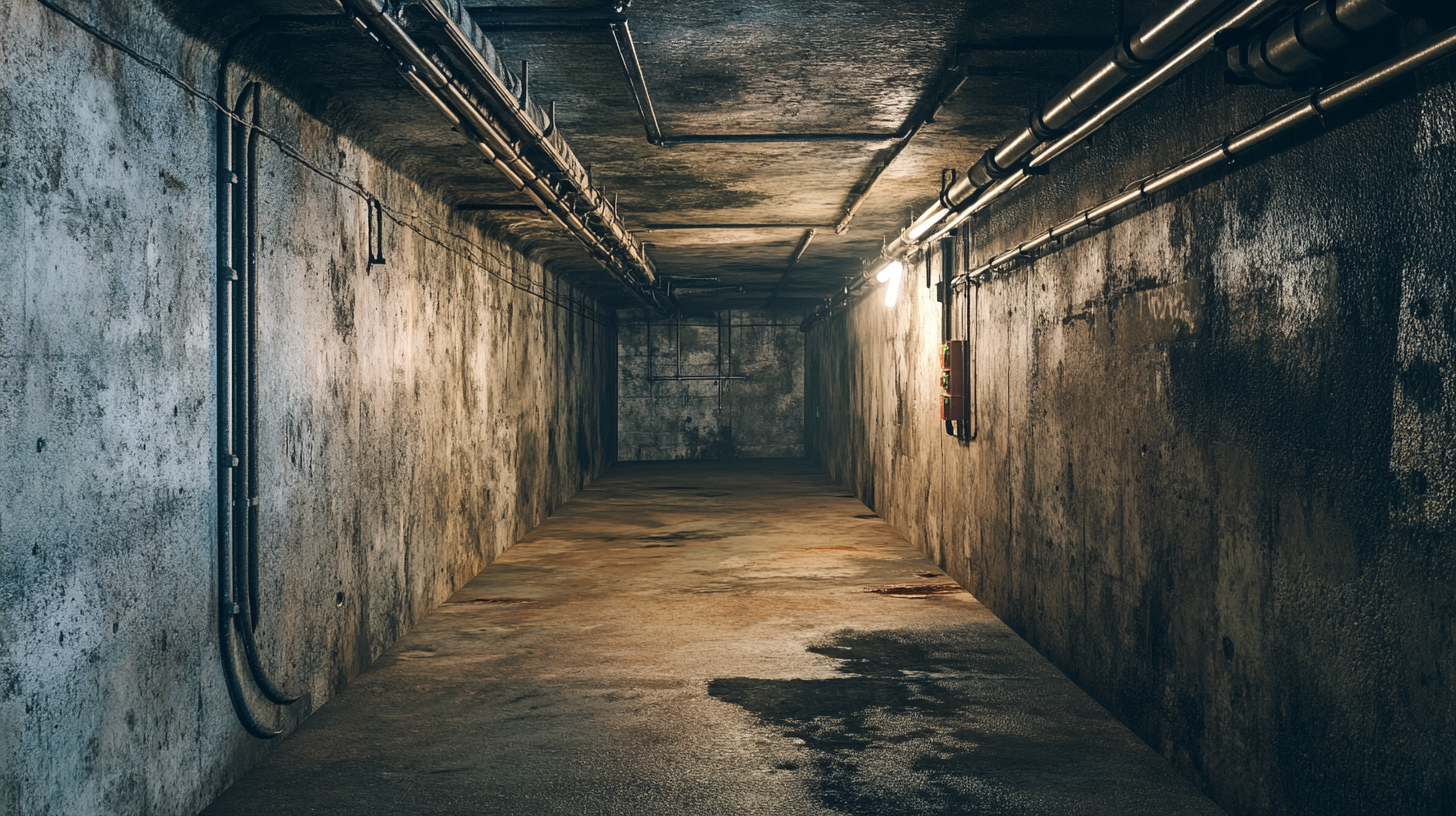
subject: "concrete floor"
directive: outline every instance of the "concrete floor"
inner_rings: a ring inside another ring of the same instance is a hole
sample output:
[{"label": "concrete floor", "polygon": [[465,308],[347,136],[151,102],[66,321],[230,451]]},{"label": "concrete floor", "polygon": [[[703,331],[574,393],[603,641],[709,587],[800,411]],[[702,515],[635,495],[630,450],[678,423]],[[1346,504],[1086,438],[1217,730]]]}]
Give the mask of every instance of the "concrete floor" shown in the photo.
[{"label": "concrete floor", "polygon": [[463,588],[204,812],[216,816],[243,814],[834,814],[1217,814],[1221,811],[856,499],[802,461],[761,460],[619,464]]}]

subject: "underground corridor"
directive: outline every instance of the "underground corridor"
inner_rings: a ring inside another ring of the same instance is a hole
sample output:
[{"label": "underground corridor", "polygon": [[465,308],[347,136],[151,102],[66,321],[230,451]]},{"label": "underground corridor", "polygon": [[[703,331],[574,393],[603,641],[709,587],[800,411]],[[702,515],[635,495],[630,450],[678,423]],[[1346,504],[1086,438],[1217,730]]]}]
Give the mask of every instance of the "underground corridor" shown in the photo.
[{"label": "underground corridor", "polygon": [[0,17],[0,816],[751,814],[1456,816],[1456,8],[1443,0],[742,0],[9,0]]}]

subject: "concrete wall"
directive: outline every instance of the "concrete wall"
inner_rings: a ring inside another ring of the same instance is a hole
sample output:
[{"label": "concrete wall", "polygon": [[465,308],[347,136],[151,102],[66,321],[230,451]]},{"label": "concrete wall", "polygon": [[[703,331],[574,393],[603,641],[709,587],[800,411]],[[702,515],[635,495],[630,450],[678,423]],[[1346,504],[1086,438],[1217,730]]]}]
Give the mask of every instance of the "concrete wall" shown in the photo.
[{"label": "concrete wall", "polygon": [[672,320],[637,310],[619,313],[619,447],[622,460],[664,460],[706,458],[801,457],[804,453],[803,363],[804,343],[797,315],[763,311],[730,310]]},{"label": "concrete wall", "polygon": [[[1197,189],[1184,188],[982,286],[977,300],[979,439],[963,444],[945,435],[938,414],[939,307],[918,266],[900,307],[888,311],[876,297],[812,329],[808,336],[809,445],[812,455],[1173,763],[1197,779],[1230,814],[1449,814],[1456,805],[1456,646],[1451,639],[1456,570],[1456,283],[1456,86],[1449,62],[1382,91],[1377,100],[1281,143],[1288,151],[1240,162]],[[1290,93],[1224,86],[1215,65],[1203,65],[1115,124],[971,228],[970,254],[975,262],[1085,208],[1289,99]]]},{"label": "concrete wall", "polygon": [[[0,4],[0,453],[0,814],[186,814],[198,811],[267,748],[240,730],[224,686],[216,633],[216,445],[213,107],[29,0]],[[279,721],[292,729],[417,620],[611,462],[616,330],[578,295],[508,247],[453,216],[443,203],[265,88],[264,124],[322,168],[376,195],[409,226],[387,223],[384,267],[366,264],[366,207],[360,196],[263,143],[260,308],[262,659],[285,688],[305,694]],[[149,5],[117,2],[72,7],[199,88],[212,89],[216,56],[169,27]],[[280,719],[274,708],[258,702],[265,720]]]}]

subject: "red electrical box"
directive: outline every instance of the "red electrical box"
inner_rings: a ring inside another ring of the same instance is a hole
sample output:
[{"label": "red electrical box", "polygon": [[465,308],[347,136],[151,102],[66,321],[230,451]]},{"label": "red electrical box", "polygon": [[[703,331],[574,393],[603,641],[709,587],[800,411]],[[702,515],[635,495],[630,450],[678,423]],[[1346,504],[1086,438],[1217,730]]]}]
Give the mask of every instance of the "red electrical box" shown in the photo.
[{"label": "red electrical box", "polygon": [[965,363],[966,341],[960,340],[951,340],[944,343],[941,348],[941,361],[942,365],[941,382],[942,393],[941,410],[941,419],[947,421],[963,421],[965,417],[966,386],[965,381]]}]

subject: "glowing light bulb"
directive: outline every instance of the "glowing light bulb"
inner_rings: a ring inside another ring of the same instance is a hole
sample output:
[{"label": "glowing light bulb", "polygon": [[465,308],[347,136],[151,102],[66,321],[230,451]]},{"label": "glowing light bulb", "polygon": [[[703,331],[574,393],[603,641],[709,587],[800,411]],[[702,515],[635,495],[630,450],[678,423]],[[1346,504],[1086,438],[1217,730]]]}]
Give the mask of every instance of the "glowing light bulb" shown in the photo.
[{"label": "glowing light bulb", "polygon": [[903,263],[899,261],[893,261],[882,269],[876,276],[877,281],[888,284],[884,303],[888,307],[893,307],[897,302],[900,286],[904,271]]}]

